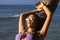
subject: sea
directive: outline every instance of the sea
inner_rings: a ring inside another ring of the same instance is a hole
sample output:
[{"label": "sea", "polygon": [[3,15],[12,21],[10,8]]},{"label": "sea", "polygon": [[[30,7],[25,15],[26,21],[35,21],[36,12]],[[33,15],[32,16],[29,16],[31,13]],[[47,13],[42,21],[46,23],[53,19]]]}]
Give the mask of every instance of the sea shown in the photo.
[{"label": "sea", "polygon": [[[36,9],[34,5],[0,5],[0,40],[15,40],[15,37],[18,32],[18,28],[19,16],[21,13],[30,11]],[[45,40],[60,40],[60,5],[58,5],[57,9],[55,11],[50,24],[48,30],[47,34],[45,38]]]}]

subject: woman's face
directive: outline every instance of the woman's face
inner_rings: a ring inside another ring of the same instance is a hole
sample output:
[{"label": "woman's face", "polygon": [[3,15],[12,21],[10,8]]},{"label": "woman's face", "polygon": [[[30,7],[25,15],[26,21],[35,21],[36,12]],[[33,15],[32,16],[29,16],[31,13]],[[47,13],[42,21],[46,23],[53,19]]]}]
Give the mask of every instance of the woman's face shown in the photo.
[{"label": "woman's face", "polygon": [[35,25],[35,19],[34,15],[30,15],[26,18],[27,26],[30,27],[34,27]]}]

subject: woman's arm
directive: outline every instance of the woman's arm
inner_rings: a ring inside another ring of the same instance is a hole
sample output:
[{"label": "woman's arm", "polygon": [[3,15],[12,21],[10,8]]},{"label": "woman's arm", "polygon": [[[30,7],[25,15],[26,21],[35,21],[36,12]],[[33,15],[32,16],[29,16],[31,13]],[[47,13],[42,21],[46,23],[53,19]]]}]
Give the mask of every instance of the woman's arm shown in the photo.
[{"label": "woman's arm", "polygon": [[25,24],[23,23],[25,23],[24,20],[22,13],[21,15],[20,13],[19,20],[19,34],[21,32],[25,32]]},{"label": "woman's arm", "polygon": [[40,29],[40,34],[44,37],[45,37],[49,26],[50,22],[52,18],[52,14],[50,10],[42,3],[43,7],[43,9],[45,12],[47,16],[46,20],[45,21],[41,30]]},{"label": "woman's arm", "polygon": [[39,12],[41,10],[31,10],[33,11],[21,13],[19,19],[19,32],[25,32],[25,18],[29,16],[28,15]]}]

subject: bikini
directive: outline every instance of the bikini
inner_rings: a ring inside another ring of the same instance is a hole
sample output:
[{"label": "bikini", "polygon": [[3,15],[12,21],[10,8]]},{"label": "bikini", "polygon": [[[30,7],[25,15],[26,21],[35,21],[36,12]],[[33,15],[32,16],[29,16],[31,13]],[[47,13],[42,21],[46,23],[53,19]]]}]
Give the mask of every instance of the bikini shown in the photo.
[{"label": "bikini", "polygon": [[[26,36],[26,40],[37,40],[36,36],[32,34],[27,34]],[[20,33],[17,34],[15,38],[15,40],[21,40],[21,37],[26,34],[20,32]]]}]

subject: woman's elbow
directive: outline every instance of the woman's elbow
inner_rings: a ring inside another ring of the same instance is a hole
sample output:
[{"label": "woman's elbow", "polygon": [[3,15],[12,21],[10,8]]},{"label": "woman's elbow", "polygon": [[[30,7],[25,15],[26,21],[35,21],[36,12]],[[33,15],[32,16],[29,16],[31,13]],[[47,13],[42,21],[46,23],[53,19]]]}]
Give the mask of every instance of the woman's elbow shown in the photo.
[{"label": "woman's elbow", "polygon": [[24,14],[22,13],[19,15],[22,16]]},{"label": "woman's elbow", "polygon": [[18,16],[23,17],[25,15],[22,13]]}]

